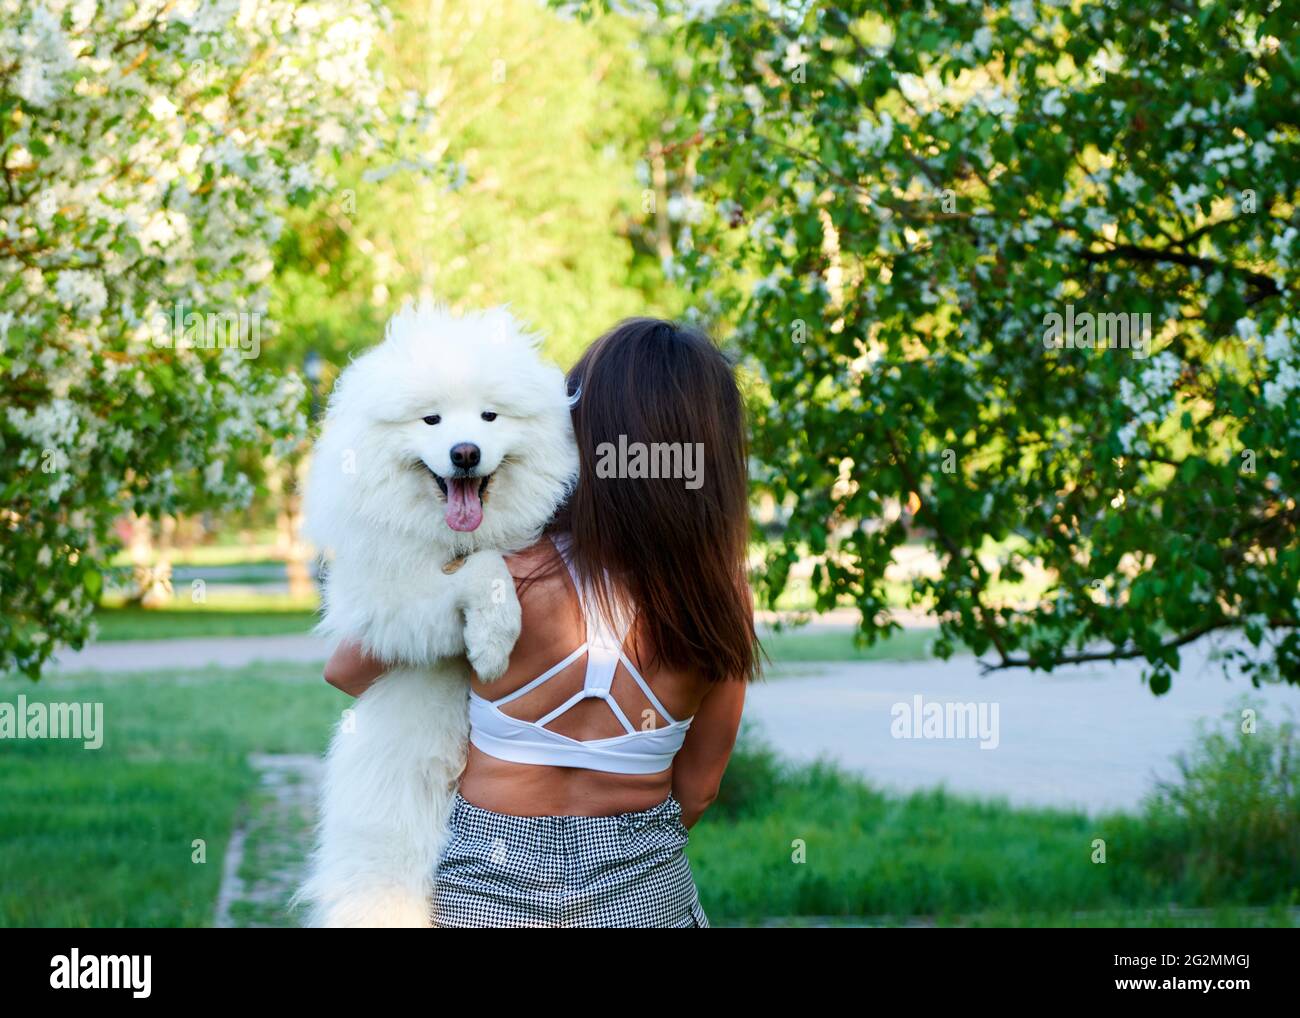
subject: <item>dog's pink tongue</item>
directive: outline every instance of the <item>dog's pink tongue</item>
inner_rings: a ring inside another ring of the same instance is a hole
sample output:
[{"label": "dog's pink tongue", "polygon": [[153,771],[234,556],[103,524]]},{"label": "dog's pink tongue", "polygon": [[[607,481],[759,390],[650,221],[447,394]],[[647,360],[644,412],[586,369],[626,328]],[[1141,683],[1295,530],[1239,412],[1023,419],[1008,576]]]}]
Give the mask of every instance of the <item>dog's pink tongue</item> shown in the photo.
[{"label": "dog's pink tongue", "polygon": [[483,509],[479,494],[481,478],[447,478],[448,492],[445,520],[451,529],[464,532],[474,531],[482,523]]}]

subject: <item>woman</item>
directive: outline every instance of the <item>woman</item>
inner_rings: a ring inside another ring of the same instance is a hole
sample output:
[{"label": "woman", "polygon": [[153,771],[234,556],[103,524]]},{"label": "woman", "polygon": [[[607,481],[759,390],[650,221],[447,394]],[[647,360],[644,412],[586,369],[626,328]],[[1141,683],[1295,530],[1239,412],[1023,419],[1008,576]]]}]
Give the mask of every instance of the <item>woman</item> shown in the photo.
[{"label": "woman", "polygon": [[[581,473],[572,497],[539,543],[509,560],[522,607],[522,630],[506,674],[491,684],[472,681],[470,749],[454,806],[450,841],[440,865],[432,904],[437,926],[709,926],[684,855],[688,832],[717,794],[738,731],[746,682],[756,675],[756,643],[745,571],[748,513],[742,403],[730,364],[705,336],[666,321],[633,318],[594,342],[568,376]],[[326,665],[327,682],[358,696],[385,668],[347,644]]]}]

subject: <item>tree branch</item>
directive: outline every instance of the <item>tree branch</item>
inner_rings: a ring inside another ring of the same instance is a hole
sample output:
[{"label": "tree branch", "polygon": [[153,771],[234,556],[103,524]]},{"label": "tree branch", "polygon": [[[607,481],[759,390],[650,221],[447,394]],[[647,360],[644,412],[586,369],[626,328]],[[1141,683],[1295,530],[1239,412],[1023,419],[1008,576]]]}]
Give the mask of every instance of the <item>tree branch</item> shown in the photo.
[{"label": "tree branch", "polygon": [[[1127,647],[1103,651],[1088,651],[1065,655],[1051,662],[1050,668],[1034,657],[1004,657],[998,662],[980,662],[981,675],[1016,667],[1042,667],[1049,670],[1066,665],[1092,662],[1128,660],[1147,656],[1147,651],[1136,647]],[[1215,631],[1241,627],[1243,620],[1232,618],[1204,624],[1162,643],[1159,650],[1167,650],[1181,647]],[[1288,619],[1270,619],[1267,624],[1271,628],[1300,628],[1300,622]]]},{"label": "tree branch", "polygon": [[1113,260],[1129,260],[1148,263],[1170,263],[1199,268],[1209,271],[1220,271],[1239,274],[1258,289],[1256,300],[1280,294],[1280,286],[1272,277],[1265,274],[1241,269],[1237,266],[1190,254],[1165,248],[1147,248],[1136,245],[1122,244],[1100,251],[1085,250],[1079,253],[1085,262],[1102,263]]}]

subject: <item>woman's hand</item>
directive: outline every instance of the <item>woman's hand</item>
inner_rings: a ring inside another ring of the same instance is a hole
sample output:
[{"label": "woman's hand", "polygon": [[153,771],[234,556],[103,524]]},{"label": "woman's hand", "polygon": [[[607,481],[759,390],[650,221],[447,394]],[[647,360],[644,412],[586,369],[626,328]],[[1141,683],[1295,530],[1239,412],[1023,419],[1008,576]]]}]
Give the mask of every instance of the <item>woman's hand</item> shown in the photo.
[{"label": "woman's hand", "polygon": [[389,669],[388,665],[366,653],[359,644],[344,640],[336,649],[325,665],[324,676],[326,682],[353,697],[359,696],[367,690],[379,676]]}]

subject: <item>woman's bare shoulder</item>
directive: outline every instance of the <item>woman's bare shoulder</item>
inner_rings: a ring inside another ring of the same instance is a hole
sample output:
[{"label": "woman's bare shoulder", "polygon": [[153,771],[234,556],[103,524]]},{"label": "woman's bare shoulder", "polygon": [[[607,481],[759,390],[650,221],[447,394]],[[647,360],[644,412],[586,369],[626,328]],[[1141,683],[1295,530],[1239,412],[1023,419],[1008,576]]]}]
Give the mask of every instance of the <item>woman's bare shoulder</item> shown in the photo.
[{"label": "woman's bare shoulder", "polygon": [[553,542],[544,536],[531,546],[506,557],[506,564],[512,576],[517,580],[525,579],[530,576],[538,576],[551,570],[553,566],[559,564],[559,557]]},{"label": "woman's bare shoulder", "polygon": [[576,601],[572,597],[567,571],[557,550],[549,538],[544,537],[532,546],[506,558],[526,618],[548,617],[554,622],[556,611],[577,611]]}]

